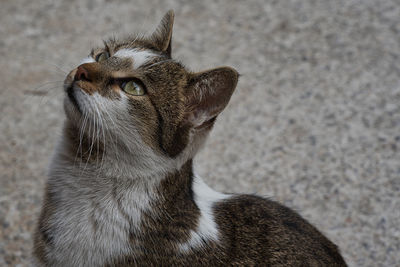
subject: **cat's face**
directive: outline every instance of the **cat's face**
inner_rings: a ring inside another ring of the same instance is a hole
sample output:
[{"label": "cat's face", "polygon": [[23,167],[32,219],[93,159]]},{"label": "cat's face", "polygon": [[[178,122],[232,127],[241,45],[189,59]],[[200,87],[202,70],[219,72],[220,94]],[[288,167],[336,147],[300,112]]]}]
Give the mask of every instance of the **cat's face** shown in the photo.
[{"label": "cat's face", "polygon": [[[171,158],[177,157],[183,151],[196,143],[208,133],[212,126],[216,116],[225,108],[236,86],[238,76],[235,70],[225,67],[215,69],[199,73],[192,73],[186,70],[182,65],[171,58],[171,41],[173,17],[173,12],[168,12],[154,34],[147,38],[137,38],[118,41],[112,40],[105,43],[105,47],[93,50],[89,57],[83,60],[82,64],[70,72],[65,81],[65,90],[67,94],[65,102],[65,109],[69,120],[80,130],[76,134],[80,136],[87,134],[88,138],[98,139],[99,142],[124,144],[127,153],[139,154],[145,151]],[[192,147],[193,153],[198,148]],[[91,124],[93,129],[88,129]]]}]

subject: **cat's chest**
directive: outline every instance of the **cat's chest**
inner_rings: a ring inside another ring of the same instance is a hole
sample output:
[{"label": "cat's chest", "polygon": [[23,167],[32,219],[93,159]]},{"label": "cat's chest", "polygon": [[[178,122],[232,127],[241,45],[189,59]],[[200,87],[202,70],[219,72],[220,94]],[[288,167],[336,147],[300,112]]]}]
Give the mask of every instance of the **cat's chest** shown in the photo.
[{"label": "cat's chest", "polygon": [[76,262],[78,266],[98,266],[107,263],[118,255],[135,254],[134,248],[136,240],[132,237],[132,233],[140,233],[140,227],[142,219],[144,213],[151,213],[151,203],[154,197],[144,192],[136,190],[122,190],[116,187],[110,186],[106,188],[89,189],[82,187],[63,187],[63,191],[56,194],[57,198],[53,200],[57,207],[48,219],[49,227],[51,227],[54,238],[52,243],[58,250],[52,250],[52,258],[57,262]]}]

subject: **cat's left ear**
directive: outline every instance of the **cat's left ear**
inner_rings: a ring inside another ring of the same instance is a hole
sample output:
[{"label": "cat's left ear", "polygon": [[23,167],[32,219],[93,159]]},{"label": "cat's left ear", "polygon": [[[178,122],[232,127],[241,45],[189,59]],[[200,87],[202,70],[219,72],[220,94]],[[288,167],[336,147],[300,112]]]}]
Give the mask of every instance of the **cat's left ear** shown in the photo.
[{"label": "cat's left ear", "polygon": [[202,72],[196,74],[190,79],[188,88],[185,94],[186,116],[186,120],[196,128],[202,128],[213,124],[214,120],[227,105],[237,85],[239,74],[233,68],[227,67],[218,68]]},{"label": "cat's left ear", "polygon": [[171,45],[172,33],[174,18],[174,14],[173,10],[169,10],[164,16],[161,21],[157,28],[151,36],[151,38],[155,45],[160,51],[165,53],[169,56],[171,56]]}]

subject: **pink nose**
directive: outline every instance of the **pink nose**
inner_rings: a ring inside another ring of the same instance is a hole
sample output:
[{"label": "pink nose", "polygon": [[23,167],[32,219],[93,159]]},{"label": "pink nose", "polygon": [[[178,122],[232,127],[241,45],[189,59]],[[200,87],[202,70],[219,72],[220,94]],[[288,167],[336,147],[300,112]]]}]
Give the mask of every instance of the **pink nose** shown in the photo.
[{"label": "pink nose", "polygon": [[77,81],[90,81],[90,79],[88,71],[81,65],[77,68],[76,74],[75,72],[74,80]]}]

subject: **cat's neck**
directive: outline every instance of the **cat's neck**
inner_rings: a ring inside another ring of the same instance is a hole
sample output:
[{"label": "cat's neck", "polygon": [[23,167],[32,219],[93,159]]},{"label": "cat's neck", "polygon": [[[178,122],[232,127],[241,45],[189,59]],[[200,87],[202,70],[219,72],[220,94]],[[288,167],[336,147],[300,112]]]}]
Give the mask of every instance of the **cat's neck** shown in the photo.
[{"label": "cat's neck", "polygon": [[88,133],[82,133],[80,129],[75,125],[67,120],[65,123],[62,137],[58,146],[52,165],[60,168],[68,166],[68,170],[80,174],[77,176],[84,176],[89,178],[90,176],[103,177],[106,179],[113,178],[133,180],[142,179],[159,180],[170,173],[179,172],[185,162],[191,159],[179,160],[175,160],[156,153],[148,147],[144,146],[132,152],[122,143],[112,137],[108,136],[104,138],[100,135],[99,136]]},{"label": "cat's neck", "polygon": [[193,229],[199,212],[194,200],[193,185],[194,179],[192,158],[188,160],[179,168],[169,172],[164,169],[160,169],[146,172],[152,175],[139,176],[134,164],[128,164],[122,160],[113,160],[106,157],[104,162],[89,159],[86,164],[85,159],[76,159],[76,152],[78,144],[68,132],[64,130],[64,134],[51,164],[49,184],[57,187],[60,191],[70,192],[71,196],[64,200],[69,202],[74,200],[79,194],[79,198],[87,199],[91,201],[98,199],[99,203],[101,199],[109,198],[112,202],[117,203],[118,209],[130,224],[139,227],[138,222],[144,219],[145,214],[157,217],[166,212],[172,214],[185,213],[187,217],[183,216],[189,225],[186,229]]},{"label": "cat's neck", "polygon": [[[163,206],[164,211],[176,206],[189,207],[193,207],[193,194],[192,190],[193,176],[193,168],[192,159],[188,160],[178,168],[169,170],[163,166],[152,164],[147,170],[137,169],[133,158],[128,159],[114,158],[114,155],[109,152],[103,154],[101,150],[92,152],[92,155],[104,156],[104,159],[88,158],[77,156],[77,152],[82,145],[82,150],[89,149],[85,144],[87,141],[78,142],[75,135],[70,133],[76,132],[72,125],[67,123],[62,137],[54,156],[50,169],[50,183],[58,187],[62,190],[71,191],[81,191],[80,197],[89,199],[101,198],[105,196],[109,196],[120,200],[119,204],[129,209],[128,206],[136,202],[147,206],[151,203],[158,203],[154,207]],[[134,214],[135,212],[127,210],[127,214]]]}]

